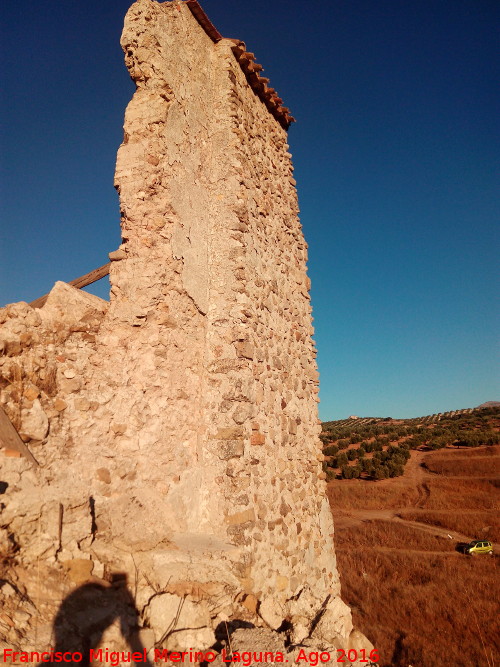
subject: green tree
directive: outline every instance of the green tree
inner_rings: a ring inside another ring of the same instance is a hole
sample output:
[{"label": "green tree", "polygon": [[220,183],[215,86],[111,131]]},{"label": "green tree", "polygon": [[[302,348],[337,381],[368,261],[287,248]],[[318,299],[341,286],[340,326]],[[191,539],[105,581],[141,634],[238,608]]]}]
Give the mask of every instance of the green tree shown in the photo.
[{"label": "green tree", "polygon": [[347,457],[349,461],[352,461],[356,459],[357,457],[357,449],[352,448],[348,450],[347,451]]},{"label": "green tree", "polygon": [[352,477],[352,471],[353,469],[348,465],[344,465],[341,470],[342,478],[347,479],[351,479]]},{"label": "green tree", "polygon": [[329,445],[323,449],[323,454],[326,456],[334,456],[338,453],[339,449],[336,445]]},{"label": "green tree", "polygon": [[341,468],[346,465],[347,465],[348,461],[348,458],[346,452],[342,452],[337,456],[336,461],[336,467],[340,467]]}]

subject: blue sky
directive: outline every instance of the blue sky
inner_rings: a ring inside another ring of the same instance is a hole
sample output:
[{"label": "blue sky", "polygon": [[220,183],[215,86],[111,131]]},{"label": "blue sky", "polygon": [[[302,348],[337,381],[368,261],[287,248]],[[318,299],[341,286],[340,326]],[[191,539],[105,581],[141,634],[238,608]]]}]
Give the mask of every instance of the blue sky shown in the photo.
[{"label": "blue sky", "polygon": [[[498,39],[500,4],[494,0],[340,0],[308,3],[296,0],[203,0],[202,5],[223,36],[243,38],[298,121],[289,133],[298,185],[302,224],[309,246],[309,263],[321,384],[320,417],[326,421],[350,415],[408,417],[472,406],[500,398],[496,344],[498,326],[497,229],[499,216],[498,175],[499,144]],[[28,0],[7,3],[2,12],[3,77],[1,147],[0,304],[33,299],[49,290],[57,279],[71,280],[104,263],[120,242],[118,200],[112,184],[116,151],[121,141],[124,109],[134,91],[118,44],[128,0],[72,2]],[[94,291],[104,297],[108,286],[101,280]]]}]

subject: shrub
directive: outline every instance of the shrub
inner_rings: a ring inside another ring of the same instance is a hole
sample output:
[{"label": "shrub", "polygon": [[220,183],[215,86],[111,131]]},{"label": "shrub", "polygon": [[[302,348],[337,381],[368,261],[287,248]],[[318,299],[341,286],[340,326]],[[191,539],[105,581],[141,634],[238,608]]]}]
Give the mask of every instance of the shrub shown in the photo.
[{"label": "shrub", "polygon": [[331,469],[327,469],[326,472],[326,481],[329,482],[336,478],[336,474]]},{"label": "shrub", "polygon": [[387,464],[387,470],[389,477],[393,478],[394,477],[400,476],[404,474],[404,464],[398,462],[394,460],[390,460]]},{"label": "shrub", "polygon": [[341,467],[348,464],[348,458],[346,453],[345,452],[341,452],[336,458],[336,466],[334,467]]},{"label": "shrub", "polygon": [[375,469],[374,474],[374,479],[379,480],[387,478],[387,471],[385,467],[386,466],[379,466]]},{"label": "shrub", "polygon": [[362,471],[370,475],[372,475],[374,471],[375,467],[371,460],[366,458],[362,458],[361,461]]},{"label": "shrub", "polygon": [[339,449],[338,446],[334,445],[329,445],[323,449],[323,454],[326,456],[334,456],[338,453]]},{"label": "shrub", "polygon": [[347,464],[342,467],[341,474],[343,479],[351,479],[353,475],[352,474],[353,468],[352,468]]}]

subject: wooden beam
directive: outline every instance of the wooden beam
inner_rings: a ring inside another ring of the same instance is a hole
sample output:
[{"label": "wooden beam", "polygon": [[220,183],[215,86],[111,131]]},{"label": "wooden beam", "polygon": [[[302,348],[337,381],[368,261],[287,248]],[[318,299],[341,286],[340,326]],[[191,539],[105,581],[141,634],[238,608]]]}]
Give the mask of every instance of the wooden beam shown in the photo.
[{"label": "wooden beam", "polygon": [[[80,289],[97,281],[109,274],[111,261],[110,262],[68,283],[70,285],[78,289]],[[29,303],[29,305],[34,308],[41,308],[45,303],[48,297],[48,293]]]},{"label": "wooden beam", "polygon": [[85,275],[70,282],[69,285],[73,286],[76,288],[80,289],[97,281],[101,279],[107,275],[109,275],[111,262],[108,263],[96,269]]},{"label": "wooden beam", "polygon": [[0,444],[7,449],[13,450],[18,452],[36,466],[39,466],[39,464],[20,437],[17,431],[2,407],[0,405]]}]

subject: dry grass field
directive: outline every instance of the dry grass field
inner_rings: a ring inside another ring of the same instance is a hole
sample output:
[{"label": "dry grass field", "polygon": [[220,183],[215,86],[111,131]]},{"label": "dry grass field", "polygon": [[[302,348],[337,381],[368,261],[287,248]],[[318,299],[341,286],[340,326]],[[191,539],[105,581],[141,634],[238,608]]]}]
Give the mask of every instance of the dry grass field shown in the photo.
[{"label": "dry grass field", "polygon": [[410,526],[396,522],[377,519],[363,522],[361,531],[359,525],[348,527],[336,533],[336,548],[361,550],[367,547],[385,554],[389,548],[401,551],[445,552],[455,553],[455,544],[448,539],[437,535],[416,531]]},{"label": "dry grass field", "polygon": [[355,623],[371,640],[381,653],[381,667],[431,667],[451,665],[455,667],[492,667],[500,662],[500,636],[498,618],[500,545],[495,544],[496,555],[470,557],[457,552],[456,547],[460,541],[477,538],[500,539],[498,512],[500,501],[498,472],[500,446],[466,449],[453,448],[430,452],[413,451],[402,477],[372,482],[357,480],[334,480],[328,484],[328,493],[335,521],[335,541],[344,600],[352,607]]},{"label": "dry grass field", "polygon": [[428,461],[426,461],[426,468],[431,472],[438,474],[449,476],[461,476],[487,478],[496,477],[500,476],[500,457],[492,457],[488,456],[482,457],[470,457],[460,452],[455,452],[456,456],[452,457],[448,456],[430,456]]},{"label": "dry grass field", "polygon": [[[469,460],[477,457],[481,458],[498,457],[500,454],[500,446],[496,445],[494,446],[483,447],[476,449],[469,449],[465,450],[452,448],[433,453],[432,456],[439,458],[459,458],[464,455]],[[496,466],[498,466],[498,460],[497,458]]]},{"label": "dry grass field", "polygon": [[422,522],[429,525],[438,526],[448,530],[468,535],[475,535],[477,539],[483,538],[488,539],[494,542],[500,542],[500,522],[494,517],[490,511],[483,512],[477,511],[462,511],[458,513],[447,511],[440,512],[440,511],[411,510],[398,513],[402,519],[413,521]]},{"label": "dry grass field", "polygon": [[370,483],[359,480],[346,480],[330,482],[327,487],[327,492],[332,508],[339,509],[380,510],[396,507],[401,508],[413,508],[418,500],[418,492],[416,487],[410,487],[404,477],[393,479]]},{"label": "dry grass field", "polygon": [[492,480],[469,478],[465,477],[457,478],[442,476],[433,479],[429,479],[424,483],[429,492],[429,496],[425,503],[425,508],[434,510],[447,509],[455,511],[465,509],[489,510],[498,509],[499,505],[499,480],[491,479]]}]

